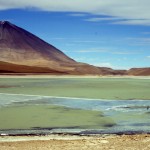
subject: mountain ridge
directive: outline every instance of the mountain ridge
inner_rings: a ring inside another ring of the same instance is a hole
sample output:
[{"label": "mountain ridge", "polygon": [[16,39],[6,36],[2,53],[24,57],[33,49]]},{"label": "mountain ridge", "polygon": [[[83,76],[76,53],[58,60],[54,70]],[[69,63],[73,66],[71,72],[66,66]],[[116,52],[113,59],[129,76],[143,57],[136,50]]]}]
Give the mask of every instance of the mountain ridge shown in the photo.
[{"label": "mountain ridge", "polygon": [[61,51],[52,45],[46,42],[35,35],[7,21],[0,21],[0,72],[12,72],[17,73],[21,72],[28,73],[52,73],[67,74],[82,75],[86,74],[93,75],[122,75],[133,74],[129,71],[123,70],[114,70],[110,68],[102,67],[97,67],[85,63],[81,63],[74,60],[66,55]]}]

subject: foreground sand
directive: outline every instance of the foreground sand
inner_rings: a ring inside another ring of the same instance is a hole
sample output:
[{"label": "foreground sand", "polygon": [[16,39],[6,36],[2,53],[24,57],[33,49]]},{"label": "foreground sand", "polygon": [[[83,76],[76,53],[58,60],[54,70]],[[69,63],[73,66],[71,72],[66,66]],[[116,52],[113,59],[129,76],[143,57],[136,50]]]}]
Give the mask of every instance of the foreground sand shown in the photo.
[{"label": "foreground sand", "polygon": [[27,138],[21,137],[10,137],[4,138],[6,137],[0,137],[0,150],[149,150],[150,148],[150,134],[143,134],[141,135],[132,135],[110,136],[112,135],[106,136],[99,136],[89,137],[69,136],[62,136],[54,137],[50,136],[44,137],[25,137]]}]

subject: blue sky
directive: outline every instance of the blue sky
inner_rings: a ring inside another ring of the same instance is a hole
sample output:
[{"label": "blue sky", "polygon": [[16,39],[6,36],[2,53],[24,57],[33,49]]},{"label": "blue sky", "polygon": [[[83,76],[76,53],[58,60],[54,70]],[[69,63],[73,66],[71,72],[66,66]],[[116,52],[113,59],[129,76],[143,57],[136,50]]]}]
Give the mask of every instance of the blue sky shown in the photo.
[{"label": "blue sky", "polygon": [[102,0],[78,0],[74,1],[62,0],[42,0],[42,3],[35,0],[21,0],[23,1],[15,0],[10,0],[8,1],[0,0],[0,20],[7,20],[31,32],[59,49],[72,58],[80,62],[84,62],[98,66],[104,67],[110,67],[116,69],[128,69],[134,67],[150,67],[150,11],[148,6],[150,3],[150,1],[146,0],[134,0],[134,2],[130,2],[129,0],[126,0],[126,2],[120,2],[120,0],[109,0],[105,2]]}]

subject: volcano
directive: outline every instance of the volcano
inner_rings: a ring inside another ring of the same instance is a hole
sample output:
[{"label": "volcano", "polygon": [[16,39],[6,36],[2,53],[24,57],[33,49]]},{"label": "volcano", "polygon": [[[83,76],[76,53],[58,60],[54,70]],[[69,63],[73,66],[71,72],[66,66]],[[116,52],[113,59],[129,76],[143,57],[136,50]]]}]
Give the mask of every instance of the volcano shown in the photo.
[{"label": "volcano", "polygon": [[82,63],[77,62],[66,55],[61,51],[55,47],[29,32],[7,21],[0,21],[0,73],[40,73],[61,74],[73,74],[77,75],[84,74],[90,74],[94,75],[96,74],[101,75],[105,75],[109,74],[113,75],[118,74],[125,74],[125,71],[116,71],[110,68],[106,68],[102,67],[103,68],[93,66],[88,64]]}]

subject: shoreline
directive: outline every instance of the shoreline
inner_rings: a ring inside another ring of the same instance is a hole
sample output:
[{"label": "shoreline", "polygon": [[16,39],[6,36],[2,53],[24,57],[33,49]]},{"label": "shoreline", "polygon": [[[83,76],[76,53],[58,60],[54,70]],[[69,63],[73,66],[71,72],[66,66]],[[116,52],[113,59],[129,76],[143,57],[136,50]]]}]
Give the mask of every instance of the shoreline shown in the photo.
[{"label": "shoreline", "polygon": [[18,137],[1,137],[0,135],[0,149],[3,150],[28,150],[56,150],[105,150],[124,150],[122,149],[129,150],[149,150],[150,148],[150,134],[137,134],[135,135],[111,135],[91,136],[76,136],[60,135],[40,136],[33,136],[29,137],[24,136]]},{"label": "shoreline", "polygon": [[[44,141],[49,140],[70,140],[85,139],[90,139],[98,137],[103,137],[104,135],[78,135],[65,134],[61,133],[63,134],[57,134],[41,135],[0,135],[0,143],[3,142],[14,142],[29,141],[37,141],[46,140]],[[113,135],[106,135],[104,136],[115,136]]]},{"label": "shoreline", "polygon": [[115,134],[109,133],[111,134],[106,133],[102,134],[89,134],[85,135],[73,134],[61,133],[58,133],[54,134],[45,134],[41,135],[43,134],[39,135],[41,134],[34,135],[30,134],[24,135],[26,134],[22,135],[2,135],[1,133],[0,138],[0,143],[5,142],[14,142],[31,141],[39,141],[56,140],[66,140],[64,141],[71,140],[69,141],[74,140],[91,139],[95,139],[108,138],[106,139],[112,138],[123,137],[127,136],[125,137],[140,136],[138,137],[143,136],[145,136],[150,138],[150,133],[136,133],[128,134],[124,133],[120,134]]},{"label": "shoreline", "polygon": [[131,135],[141,135],[145,134],[150,135],[150,130],[144,131],[140,130],[126,130],[110,131],[112,130],[105,131],[93,129],[94,130],[86,130],[80,129],[72,131],[68,129],[65,129],[63,132],[63,129],[60,129],[60,131],[56,131],[52,129],[51,130],[44,128],[39,130],[34,129],[36,130],[18,129],[11,130],[13,129],[4,130],[0,130],[0,139],[4,137],[19,137],[17,138],[24,137],[57,137],[62,137],[66,136],[73,137],[102,137],[107,135],[108,136],[114,136]]},{"label": "shoreline", "polygon": [[106,78],[106,79],[109,78],[119,79],[122,78],[120,79],[124,78],[139,79],[150,79],[150,76],[135,76],[123,75],[125,76],[117,75],[109,75],[105,76],[97,75],[56,75],[40,74],[0,74],[0,78],[103,78],[101,79]]}]

